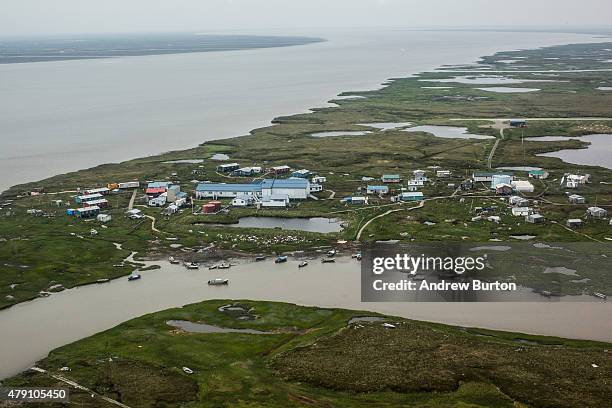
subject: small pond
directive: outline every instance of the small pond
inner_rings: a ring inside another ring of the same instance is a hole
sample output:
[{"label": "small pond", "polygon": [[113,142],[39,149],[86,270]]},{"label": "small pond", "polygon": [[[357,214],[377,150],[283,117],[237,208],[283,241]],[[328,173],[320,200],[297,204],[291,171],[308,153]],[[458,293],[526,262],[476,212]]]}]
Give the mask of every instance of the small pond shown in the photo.
[{"label": "small pond", "polygon": [[470,251],[474,252],[479,251],[488,251],[486,250],[493,251],[499,251],[503,252],[511,250],[511,246],[481,246],[479,247],[475,247],[470,249]]},{"label": "small pond", "polygon": [[371,131],[329,131],[325,132],[322,132],[312,133],[311,136],[316,137],[324,137],[345,136],[363,136],[372,133]]},{"label": "small pond", "polygon": [[527,93],[540,91],[540,89],[536,88],[528,88],[508,87],[489,87],[485,88],[475,88],[482,91],[498,93]]},{"label": "small pond", "polygon": [[[322,217],[304,218],[263,217],[244,217],[239,219],[239,222],[235,224],[222,224],[222,226],[238,228],[261,228],[270,229],[279,228],[283,230],[293,230],[309,232],[326,233],[340,232],[342,229],[342,225],[340,221],[336,219],[331,219]],[[220,224],[208,224],[211,225],[220,226]]]},{"label": "small pond", "polygon": [[228,160],[230,159],[229,155],[220,153],[217,153],[210,157],[211,160],[221,161]]},{"label": "small pond", "polygon": [[437,137],[446,138],[471,139],[493,139],[493,136],[481,135],[472,134],[468,133],[468,129],[464,127],[443,126],[427,125],[423,125],[401,130],[408,132],[423,132],[430,133]]},{"label": "small pond", "polygon": [[413,124],[409,122],[399,122],[395,123],[391,122],[385,122],[381,123],[371,123],[357,124],[360,126],[365,126],[382,130],[382,131],[399,129],[404,128],[410,126],[414,125]]},{"label": "small pond", "polygon": [[575,137],[552,136],[534,137],[526,138],[525,141],[540,141],[544,142],[565,141],[574,139],[590,143],[588,147],[584,149],[567,149],[554,152],[539,154],[540,157],[553,157],[558,158],[568,163],[582,165],[588,165],[599,166],[612,169],[612,135],[608,134],[595,134],[587,136]]},{"label": "small pond", "polygon": [[192,333],[231,333],[254,334],[274,334],[271,332],[269,332],[251,329],[240,329],[224,328],[217,326],[180,320],[171,320],[166,322],[170,326]]}]

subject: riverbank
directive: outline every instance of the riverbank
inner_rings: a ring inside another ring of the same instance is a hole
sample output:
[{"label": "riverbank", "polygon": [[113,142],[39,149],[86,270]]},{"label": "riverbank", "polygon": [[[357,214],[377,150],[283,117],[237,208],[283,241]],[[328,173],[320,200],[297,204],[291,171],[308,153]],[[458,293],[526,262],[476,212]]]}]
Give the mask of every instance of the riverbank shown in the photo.
[{"label": "riverbank", "polygon": [[[537,407],[601,407],[607,399],[606,382],[612,372],[608,354],[611,344],[472,329],[425,323],[360,311],[300,307],[289,304],[248,301],[213,300],[144,316],[54,351],[38,365],[52,374],[57,373],[99,394],[130,406],[162,403],[174,406],[189,403],[202,407],[244,403],[283,407],[307,403],[340,406],[405,405],[417,403],[424,406],[453,405],[512,407],[521,404]],[[41,372],[27,372],[2,382],[6,386],[29,386],[66,387],[63,383]],[[71,402],[95,405],[99,397],[71,388]],[[177,322],[191,322],[187,327],[207,326],[213,333],[198,333],[172,327]]]}]

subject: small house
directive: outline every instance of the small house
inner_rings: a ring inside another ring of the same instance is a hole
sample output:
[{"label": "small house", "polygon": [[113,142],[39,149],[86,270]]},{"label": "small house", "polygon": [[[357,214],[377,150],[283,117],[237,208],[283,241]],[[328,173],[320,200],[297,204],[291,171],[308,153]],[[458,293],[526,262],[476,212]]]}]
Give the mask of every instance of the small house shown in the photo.
[{"label": "small house", "polygon": [[291,177],[301,178],[306,179],[304,178],[309,178],[312,174],[313,173],[309,170],[305,169],[301,169],[291,173]]},{"label": "small house", "polygon": [[499,216],[490,216],[486,218],[488,219],[487,220],[494,223],[498,223],[498,225],[501,221],[501,217]]},{"label": "small house", "polygon": [[109,202],[105,199],[97,199],[99,200],[95,200],[84,202],[83,205],[84,207],[97,206],[101,208],[106,208],[109,206]]},{"label": "small house", "polygon": [[511,127],[518,128],[526,128],[527,126],[527,122],[524,120],[511,120],[509,124],[510,124]]},{"label": "small house", "polygon": [[402,180],[399,174],[385,174],[381,177],[381,181],[384,183],[400,183]]},{"label": "small house", "polygon": [[536,214],[531,214],[527,216],[526,216],[525,220],[529,223],[536,224],[542,223],[545,221],[545,217],[540,214],[534,213]]},{"label": "small house", "polygon": [[417,201],[421,201],[425,198],[422,192],[404,192],[399,195],[398,198],[400,201],[411,202]]},{"label": "small house", "polygon": [[153,198],[148,201],[148,206],[153,207],[160,207],[164,206],[167,202],[167,196],[164,194]]},{"label": "small house", "polygon": [[351,197],[346,197],[343,199],[341,201],[347,204],[354,205],[364,205],[368,204],[368,200],[367,197],[353,196]]},{"label": "small house", "polygon": [[112,220],[112,216],[109,214],[98,214],[97,217],[97,221],[104,223],[110,222]]},{"label": "small house", "polygon": [[573,194],[569,196],[568,199],[571,204],[585,204],[586,202],[586,201],[585,197],[582,196],[577,194]]},{"label": "small house", "polygon": [[513,206],[522,207],[526,207],[530,204],[530,200],[527,199],[519,196],[511,196],[509,199],[509,204]]},{"label": "small house", "polygon": [[520,180],[516,180],[511,182],[512,187],[515,191],[520,192],[525,192],[530,193],[534,191],[534,186],[528,181]]},{"label": "small house", "polygon": [[282,174],[290,172],[291,168],[290,167],[286,165],[281,165],[283,166],[279,166],[271,167],[269,171],[269,172],[273,174]]},{"label": "small house", "polygon": [[583,221],[581,220],[583,219],[568,219],[566,223],[566,226],[569,227],[578,227],[582,226]]},{"label": "small house", "polygon": [[229,173],[240,168],[240,165],[237,163],[230,163],[226,164],[217,165],[216,170],[219,173]]},{"label": "small house", "polygon": [[605,209],[598,207],[590,207],[587,209],[587,213],[590,217],[599,219],[604,218],[606,217],[608,213]]},{"label": "small house", "polygon": [[99,188],[89,189],[84,191],[84,195],[88,195],[97,194],[106,195],[110,194],[110,189],[106,187],[102,187],[104,188]]},{"label": "small house", "polygon": [[375,179],[374,177],[364,176],[361,178],[362,183],[363,182],[365,182],[374,181]]},{"label": "small house", "polygon": [[100,208],[96,206],[89,206],[91,207],[79,208],[74,211],[74,215],[78,218],[89,218],[97,216],[100,212]]},{"label": "small house", "polygon": [[366,189],[366,193],[370,195],[376,194],[377,195],[385,195],[389,193],[389,188],[388,186],[378,185],[368,185]]},{"label": "small house", "polygon": [[326,182],[327,181],[326,177],[320,176],[314,176],[313,178],[312,176],[311,182],[315,184],[321,184]]},{"label": "small house", "polygon": [[531,214],[532,214],[533,211],[532,208],[528,207],[515,207],[513,208],[512,209],[512,215],[515,216],[521,216],[526,217]]},{"label": "small house", "polygon": [[207,203],[209,204],[204,204],[202,207],[202,212],[205,214],[211,214],[216,212],[215,209],[215,205],[213,204]]},{"label": "small house", "polygon": [[485,183],[487,182],[491,182],[493,178],[493,173],[487,172],[474,172],[472,176],[472,180],[475,182],[481,182]]},{"label": "small house", "polygon": [[290,200],[289,196],[285,194],[280,194],[276,195],[272,195],[268,196],[263,200],[259,203],[260,206],[266,208],[284,208],[289,204]]},{"label": "small house", "polygon": [[503,184],[511,185],[513,179],[511,175],[503,174],[495,174],[492,176],[490,188],[493,190],[495,190],[498,184]]},{"label": "small house", "polygon": [[251,176],[262,173],[262,168],[260,167],[243,167],[232,171],[232,176],[247,177]]},{"label": "small house", "polygon": [[450,170],[440,170],[436,171],[436,176],[439,178],[447,178],[451,177],[452,174]]},{"label": "small house", "polygon": [[413,179],[419,181],[427,181],[426,171],[422,170],[414,170],[413,173]]},{"label": "small house", "polygon": [[513,187],[509,184],[504,183],[500,183],[496,185],[495,190],[496,194],[501,195],[508,195],[512,194],[513,190]]},{"label": "small house", "polygon": [[121,182],[117,184],[117,188],[122,189],[126,189],[139,188],[140,186],[140,182],[138,181],[132,181],[128,182]]},{"label": "small house", "polygon": [[253,204],[255,200],[253,196],[246,195],[242,195],[236,197],[232,200],[231,205],[237,207],[245,207]]},{"label": "small house", "polygon": [[95,194],[88,194],[82,195],[75,197],[75,199],[76,203],[80,204],[91,201],[102,199],[104,198],[102,194],[97,193]]},{"label": "small house", "polygon": [[310,193],[314,193],[323,191],[323,186],[320,184],[316,184],[310,183],[309,186],[309,191]]},{"label": "small house", "polygon": [[530,170],[528,174],[529,178],[538,179],[544,179],[548,178],[549,174],[549,173],[544,170],[540,169],[536,170]]},{"label": "small house", "polygon": [[140,219],[144,217],[141,210],[139,209],[131,209],[126,212],[128,218],[133,219]]}]

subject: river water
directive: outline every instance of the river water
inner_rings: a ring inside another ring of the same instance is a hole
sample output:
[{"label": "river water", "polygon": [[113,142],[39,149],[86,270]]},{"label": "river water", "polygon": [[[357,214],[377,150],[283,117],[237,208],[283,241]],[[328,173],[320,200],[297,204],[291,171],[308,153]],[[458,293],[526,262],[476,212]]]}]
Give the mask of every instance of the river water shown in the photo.
[{"label": "river water", "polygon": [[[589,298],[589,302],[578,302],[571,297],[553,300],[525,291],[519,295],[527,302],[497,303],[361,303],[360,263],[352,259],[340,257],[335,263],[323,264],[316,259],[304,268],[298,268],[298,260],[291,259],[287,263],[276,264],[272,261],[242,263],[226,270],[188,270],[180,265],[172,265],[165,261],[146,263],[162,265],[161,269],[141,272],[142,280],[130,282],[125,277],[106,283],[76,288],[16,305],[0,312],[0,379],[26,369],[53,349],[110,328],[124,321],[149,313],[209,299],[252,299],[287,302],[299,304],[372,311],[415,319],[461,325],[566,337],[612,341],[612,305]],[[218,277],[230,279],[228,286],[208,286],[207,281]]]},{"label": "river water", "polygon": [[497,51],[559,44],[604,41],[591,35],[549,33],[416,31],[383,29],[297,31],[293,32],[255,34],[303,35],[327,38],[327,42],[292,47],[131,57],[91,60],[6,64],[0,66],[0,192],[12,185],[104,163],[115,162],[177,149],[192,147],[204,141],[242,135],[254,128],[268,125],[273,117],[304,112],[313,107],[320,107],[340,92],[378,88],[385,80],[434,69],[444,64],[465,64]]}]

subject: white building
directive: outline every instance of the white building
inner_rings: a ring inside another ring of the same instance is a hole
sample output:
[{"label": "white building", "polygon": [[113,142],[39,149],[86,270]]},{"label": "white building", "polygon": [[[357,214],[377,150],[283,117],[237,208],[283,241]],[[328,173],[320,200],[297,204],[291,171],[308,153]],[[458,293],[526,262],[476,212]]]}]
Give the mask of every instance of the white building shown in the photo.
[{"label": "white building", "polygon": [[516,180],[511,182],[511,187],[512,185],[513,190],[520,192],[526,192],[530,193],[534,191],[534,187],[529,181],[517,180]]},{"label": "white building", "polygon": [[321,184],[326,182],[327,181],[326,177],[322,176],[315,176],[311,178],[311,183],[316,184]]},{"label": "white building", "polygon": [[267,197],[257,205],[266,208],[274,208],[285,207],[289,204],[290,200],[287,195],[276,195]]},{"label": "white building", "polygon": [[271,197],[276,196],[286,196],[291,200],[307,199],[310,192],[310,183],[307,179],[299,178],[290,178],[288,179],[265,179],[261,184],[261,196],[263,201],[265,201]]},{"label": "white building", "polygon": [[112,220],[112,216],[109,214],[99,214],[97,217],[97,221],[104,223],[109,222]]},{"label": "white building", "polygon": [[516,207],[512,208],[512,215],[515,216],[521,216],[525,217],[529,215],[533,212],[532,208],[528,207]]},{"label": "white building", "polygon": [[426,171],[422,170],[414,170],[413,173],[414,180],[421,181],[427,181]]},{"label": "white building", "polygon": [[437,171],[436,172],[436,176],[439,178],[447,178],[451,177],[451,173],[452,174],[450,170],[439,170]]}]

